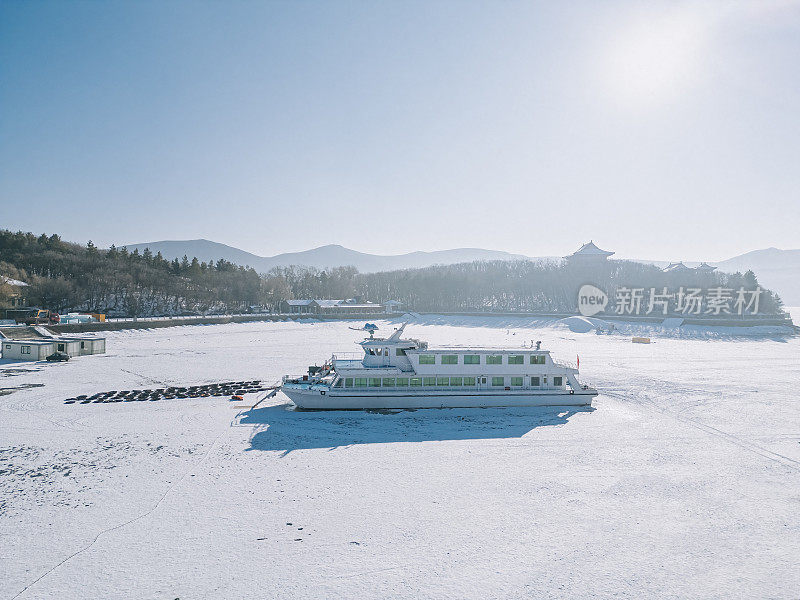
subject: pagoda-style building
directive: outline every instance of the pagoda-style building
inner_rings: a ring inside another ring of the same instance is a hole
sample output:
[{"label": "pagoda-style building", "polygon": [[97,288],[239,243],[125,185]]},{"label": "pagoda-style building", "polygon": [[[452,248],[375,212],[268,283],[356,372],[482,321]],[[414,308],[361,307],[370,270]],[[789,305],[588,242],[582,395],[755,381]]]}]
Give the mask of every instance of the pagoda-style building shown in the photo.
[{"label": "pagoda-style building", "polygon": [[691,269],[685,265],[681,261],[676,263],[671,263],[666,267],[662,269],[664,272],[675,273],[673,272],[684,273],[690,271]]},{"label": "pagoda-style building", "polygon": [[576,251],[570,255],[563,257],[569,264],[576,265],[594,266],[603,264],[607,262],[608,257],[614,254],[613,252],[602,250],[591,241],[582,246]]},{"label": "pagoda-style building", "polygon": [[704,262],[695,268],[696,271],[706,273],[710,273],[717,269],[717,267],[709,265]]}]

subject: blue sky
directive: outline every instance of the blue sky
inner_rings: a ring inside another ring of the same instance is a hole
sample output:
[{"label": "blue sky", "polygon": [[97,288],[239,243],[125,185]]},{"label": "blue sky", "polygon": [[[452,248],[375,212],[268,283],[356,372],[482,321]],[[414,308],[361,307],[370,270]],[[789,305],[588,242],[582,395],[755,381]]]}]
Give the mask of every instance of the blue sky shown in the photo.
[{"label": "blue sky", "polygon": [[762,247],[800,248],[800,5],[795,2],[646,3],[464,2],[1,2],[0,7],[0,227],[62,234],[66,239],[103,245],[204,237],[265,255],[337,243],[366,252],[388,253],[472,246],[537,255],[564,255],[590,239],[622,256],[656,259],[717,260]]}]

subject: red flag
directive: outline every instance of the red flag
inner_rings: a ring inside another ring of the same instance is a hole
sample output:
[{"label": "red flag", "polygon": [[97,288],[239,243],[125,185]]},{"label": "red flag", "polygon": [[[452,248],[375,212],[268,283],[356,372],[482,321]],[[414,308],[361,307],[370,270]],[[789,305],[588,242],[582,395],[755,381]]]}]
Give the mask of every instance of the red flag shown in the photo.
[{"label": "red flag", "polygon": [[579,368],[580,364],[580,360],[579,355],[575,355],[577,356],[577,368]]}]

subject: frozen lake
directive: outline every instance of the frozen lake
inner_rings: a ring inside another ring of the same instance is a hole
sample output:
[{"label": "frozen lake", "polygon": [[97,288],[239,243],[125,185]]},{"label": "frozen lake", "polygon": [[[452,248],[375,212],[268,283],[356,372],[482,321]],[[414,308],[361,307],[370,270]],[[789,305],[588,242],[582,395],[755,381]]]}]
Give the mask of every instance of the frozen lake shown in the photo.
[{"label": "frozen lake", "polygon": [[[777,335],[741,337],[722,332],[663,332],[642,327],[611,335],[579,334],[535,320],[424,317],[410,324],[405,333],[438,344],[520,345],[538,339],[560,359],[581,361],[581,379],[601,389],[593,409],[458,409],[376,414],[354,412],[300,413],[287,410],[283,394],[250,413],[221,398],[111,404],[63,405],[65,397],[102,391],[252,379],[270,382],[324,360],[334,351],[355,351],[360,335],[343,323],[248,323],[108,333],[107,355],[82,357],[63,364],[0,364],[0,525],[0,598],[422,598],[798,598],[800,591],[800,406],[795,390],[800,382],[800,338]],[[653,345],[631,344],[630,334],[652,334]]]}]

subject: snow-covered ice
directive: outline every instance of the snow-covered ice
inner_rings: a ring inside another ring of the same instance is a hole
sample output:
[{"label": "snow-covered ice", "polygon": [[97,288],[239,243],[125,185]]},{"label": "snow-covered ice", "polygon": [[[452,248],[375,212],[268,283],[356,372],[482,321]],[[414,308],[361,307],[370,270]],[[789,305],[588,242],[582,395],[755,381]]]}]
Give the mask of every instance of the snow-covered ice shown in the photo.
[{"label": "snow-covered ice", "polygon": [[[359,337],[345,322],[229,324],[108,333],[107,355],[81,357],[63,364],[0,363],[0,469],[0,598],[549,598],[797,598],[800,594],[800,409],[795,390],[800,382],[800,339],[772,331],[743,337],[732,332],[634,325],[610,335],[582,334],[531,319],[423,316],[408,326],[407,333],[435,344],[521,345],[538,339],[560,359],[581,361],[581,378],[601,389],[593,409],[456,409],[374,414],[357,412],[307,413],[287,411],[283,394],[249,413],[223,398],[64,406],[63,399],[81,393],[246,379],[272,381],[352,346]],[[652,345],[631,344],[630,335],[651,336]]]}]

